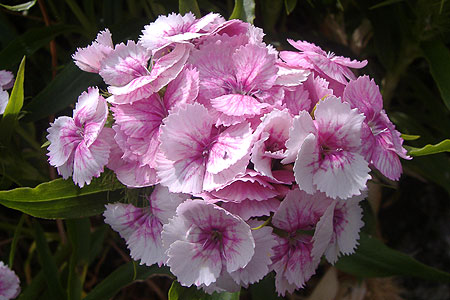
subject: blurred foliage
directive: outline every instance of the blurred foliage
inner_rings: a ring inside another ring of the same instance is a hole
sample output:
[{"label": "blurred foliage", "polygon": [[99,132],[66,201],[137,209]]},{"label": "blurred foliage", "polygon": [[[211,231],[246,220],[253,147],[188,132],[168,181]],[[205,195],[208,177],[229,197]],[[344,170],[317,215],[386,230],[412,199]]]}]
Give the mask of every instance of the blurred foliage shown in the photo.
[{"label": "blurred foliage", "polygon": [[[367,59],[369,64],[362,72],[370,75],[381,86],[386,110],[397,127],[406,136],[421,136],[407,140],[412,155],[440,153],[403,162],[405,177],[414,177],[427,184],[438,186],[450,194],[450,160],[448,156],[450,132],[450,3],[444,0],[309,0],[305,1],[289,0],[230,0],[226,1],[210,0],[96,0],[66,0],[10,1],[2,0],[0,11],[0,69],[7,69],[16,74],[17,80],[11,95],[12,101],[1,121],[0,136],[0,190],[0,203],[6,206],[0,210],[1,260],[8,261],[21,278],[23,293],[18,299],[107,299],[116,295],[116,299],[165,299],[171,283],[171,278],[149,276],[157,274],[169,274],[165,268],[138,266],[130,260],[124,243],[117,234],[103,224],[101,212],[105,203],[126,197],[118,184],[103,177],[87,188],[79,189],[70,181],[56,180],[55,171],[48,166],[45,147],[41,147],[46,141],[46,130],[53,119],[60,115],[69,115],[79,94],[89,86],[105,87],[99,76],[83,72],[72,63],[71,56],[78,48],[90,44],[100,29],[109,28],[115,43],[137,38],[144,26],[163,14],[192,11],[198,16],[212,11],[220,13],[226,18],[239,18],[263,28],[268,42],[280,49],[288,49],[286,38],[308,40],[336,53],[358,59]],[[347,257],[339,263],[342,270],[361,276],[371,268],[381,268],[368,275],[418,275],[430,279],[447,277],[387,247],[364,236],[362,252],[354,257]],[[240,294],[240,299],[276,299],[273,289],[273,276],[269,275],[261,282]],[[170,296],[197,293],[173,284]],[[73,218],[64,222],[34,219],[15,210],[43,218]],[[390,187],[394,184],[374,174],[375,181]],[[384,255],[393,260],[391,265],[380,266]],[[365,223],[371,225],[371,234],[376,226],[376,215]],[[378,261],[367,262],[367,257],[378,253]],[[138,289],[135,284],[125,287],[138,280],[146,281]],[[354,263],[365,259],[366,269]],[[113,185],[117,191],[107,192]],[[228,299],[239,297],[231,294]]]}]

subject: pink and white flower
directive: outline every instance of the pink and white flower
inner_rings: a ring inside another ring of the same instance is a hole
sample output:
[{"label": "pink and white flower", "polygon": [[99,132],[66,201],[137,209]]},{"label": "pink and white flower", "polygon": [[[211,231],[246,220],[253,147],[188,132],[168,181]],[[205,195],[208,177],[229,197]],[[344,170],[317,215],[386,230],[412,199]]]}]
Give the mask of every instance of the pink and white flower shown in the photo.
[{"label": "pink and white flower", "polygon": [[109,97],[108,101],[112,103],[119,104],[131,103],[148,97],[157,92],[171,81],[176,78],[183,68],[189,55],[191,45],[185,44],[179,44],[170,52],[158,58],[152,58],[150,51],[143,47],[133,41],[129,41],[126,45],[122,43],[116,46],[113,52],[103,60],[100,70],[100,74],[104,80],[106,84],[110,85],[107,90],[114,96]]},{"label": "pink and white flower", "polygon": [[210,13],[200,19],[196,19],[193,13],[189,12],[182,16],[179,14],[172,13],[167,16],[160,16],[152,23],[145,26],[139,41],[140,44],[149,50],[153,51],[154,53],[160,49],[175,43],[185,43],[208,34],[220,24],[225,22],[224,18],[215,13]]},{"label": "pink and white flower", "polygon": [[370,179],[368,164],[360,154],[361,140],[361,127],[364,119],[363,115],[358,113],[356,109],[351,109],[349,103],[342,103],[338,97],[330,96],[317,104],[315,112],[315,120],[306,112],[301,112],[299,116],[294,119],[290,137],[286,144],[288,149],[287,156],[282,162],[289,163],[295,158],[294,171],[295,178],[300,188],[308,193],[313,194],[318,190],[326,193],[328,197],[345,199],[355,195],[359,195],[366,185],[367,180]]},{"label": "pink and white flower", "polygon": [[20,285],[20,281],[18,277],[13,270],[12,270],[1,261],[0,262],[0,299],[5,300],[13,299],[17,297],[21,290]]},{"label": "pink and white flower", "polygon": [[217,281],[222,272],[232,273],[248,265],[255,252],[255,242],[249,225],[240,218],[233,215],[214,204],[207,203],[201,200],[188,200],[178,206],[176,216],[170,220],[168,224],[164,225],[162,235],[163,243],[167,250],[167,264],[180,283],[185,286],[190,286],[194,284],[198,286],[203,285],[207,286]]},{"label": "pink and white flower", "polygon": [[148,206],[140,208],[130,204],[119,203],[106,205],[106,209],[104,213],[105,221],[108,224],[124,238],[130,251],[131,257],[135,260],[140,260],[142,264],[150,266],[156,263],[160,266],[166,261],[165,249],[162,244],[161,235],[163,225],[168,223],[169,219],[175,215],[176,209],[183,201],[189,198],[190,195],[170,193],[167,188],[157,185],[151,195],[147,196]]},{"label": "pink and white flower", "polygon": [[355,76],[349,68],[362,68],[367,65],[367,60],[359,61],[340,56],[336,56],[332,51],[327,53],[317,46],[315,44],[304,41],[294,41],[288,38],[288,42],[295,48],[302,52],[282,51],[279,56],[289,65],[296,67],[304,68],[313,70],[321,74],[323,74],[344,85],[350,80],[355,79]]},{"label": "pink and white flower", "polygon": [[248,123],[243,123],[226,128],[218,128],[214,127],[215,120],[204,106],[196,103],[187,105],[172,113],[164,121],[160,134],[162,156],[157,160],[157,171],[162,184],[169,187],[172,192],[199,193],[212,190],[228,182],[240,173],[244,173],[249,160],[249,150],[252,140],[252,132]]},{"label": "pink and white flower", "polygon": [[72,56],[76,65],[82,70],[88,72],[95,73],[99,73],[102,62],[113,50],[114,48],[110,31],[106,29],[98,34],[96,40],[90,45],[84,48],[77,48],[77,51]]},{"label": "pink and white flower", "polygon": [[276,55],[269,52],[268,48],[262,43],[253,44],[248,42],[247,36],[236,36],[232,37],[224,36],[215,42],[202,45],[199,50],[193,50],[190,60],[200,73],[200,81],[199,102],[203,104],[209,109],[213,109],[216,113],[219,120],[216,124],[229,126],[253,117],[262,115],[266,110],[278,101],[281,105],[282,95],[282,90],[274,87],[277,77]]},{"label": "pink and white flower", "polygon": [[295,289],[302,288],[306,282],[314,273],[320,261],[321,254],[318,256],[316,248],[323,244],[321,237],[314,236],[309,232],[313,230],[328,206],[329,201],[323,201],[315,195],[310,195],[298,189],[290,191],[282,202],[279,208],[272,218],[272,224],[277,228],[283,230],[287,233],[286,237],[276,236],[277,245],[273,248],[274,252],[272,269],[276,272],[275,283],[278,294],[285,296],[286,291],[292,293]]},{"label": "pink and white flower", "polygon": [[316,248],[316,252],[315,255],[319,257],[324,253],[327,260],[332,264],[336,263],[337,260],[341,253],[347,255],[354,253],[358,243],[360,229],[362,228],[364,224],[362,220],[362,209],[359,204],[360,201],[365,198],[365,194],[359,196],[355,196],[347,200],[338,200],[328,199],[330,204],[317,224],[316,228],[315,239],[321,239],[321,246]]},{"label": "pink and white flower", "polygon": [[57,167],[58,172],[65,179],[72,175],[73,181],[81,187],[91,182],[92,177],[99,177],[104,167],[108,162],[110,151],[113,131],[109,128],[104,128],[108,113],[107,105],[105,99],[99,95],[98,88],[89,88],[87,93],[83,92],[78,99],[72,118],[66,116],[58,117],[48,130],[47,138],[50,142],[49,151],[48,155],[50,164]]},{"label": "pink and white flower", "polygon": [[6,90],[12,88],[14,84],[14,76],[12,72],[5,70],[0,70],[0,91],[1,89]]},{"label": "pink and white flower", "polygon": [[383,109],[383,102],[381,94],[377,85],[367,76],[362,76],[357,79],[348,83],[344,91],[343,99],[350,104],[352,108],[356,108],[365,115],[362,136],[362,143],[363,147],[361,151],[367,161],[371,162],[382,174],[392,180],[398,180],[402,172],[402,168],[399,156],[405,159],[412,159],[406,154],[406,150],[402,146],[403,140]]}]

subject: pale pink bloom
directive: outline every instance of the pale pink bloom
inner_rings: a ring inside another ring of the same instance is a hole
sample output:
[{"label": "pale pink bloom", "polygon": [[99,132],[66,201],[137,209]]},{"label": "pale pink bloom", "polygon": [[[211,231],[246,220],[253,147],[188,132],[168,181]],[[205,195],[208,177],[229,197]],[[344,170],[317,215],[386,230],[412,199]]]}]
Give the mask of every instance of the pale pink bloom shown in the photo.
[{"label": "pale pink bloom", "polygon": [[172,13],[167,16],[160,16],[152,23],[145,26],[139,41],[140,44],[149,50],[156,51],[166,46],[176,43],[189,42],[194,39],[198,38],[207,34],[217,27],[220,24],[226,21],[218,14],[214,13],[210,13],[199,19],[194,18],[196,17],[190,12],[182,16],[179,14]]},{"label": "pale pink bloom", "polygon": [[108,224],[124,238],[131,256],[135,260],[140,260],[140,263],[150,266],[156,263],[161,266],[166,260],[165,250],[162,245],[161,234],[163,224],[168,223],[169,219],[175,215],[176,209],[183,201],[189,198],[190,195],[170,193],[167,188],[157,185],[151,195],[147,196],[148,206],[140,208],[129,204],[118,203],[106,205],[106,209],[104,213],[105,221]]},{"label": "pale pink bloom", "polygon": [[289,130],[292,125],[292,118],[288,110],[278,111],[280,110],[274,110],[260,118],[262,121],[256,129],[254,134],[255,142],[251,154],[252,155],[251,160],[254,165],[254,169],[262,174],[271,178],[275,178],[272,173],[273,169],[272,166],[273,160],[280,160],[286,157],[285,153],[286,149],[285,144],[289,137]]},{"label": "pale pink bloom", "polygon": [[221,207],[222,207],[231,213],[240,216],[242,219],[247,220],[253,217],[269,216],[273,212],[277,210],[281,202],[276,198],[270,198],[263,200],[252,200],[246,199],[239,202],[230,202],[232,201],[222,203]]},{"label": "pale pink bloom", "polygon": [[311,111],[316,104],[322,99],[327,96],[336,95],[333,90],[329,86],[329,82],[320,76],[316,76],[314,72],[312,72],[306,81],[303,83],[303,87],[308,93],[311,104],[309,111]]},{"label": "pale pink bloom", "polygon": [[406,155],[406,151],[402,146],[403,140],[383,109],[383,101],[378,86],[367,76],[362,76],[356,80],[349,82],[344,91],[343,99],[347,102],[354,108],[356,108],[366,116],[363,126],[362,141],[362,149],[361,153],[365,156],[366,160],[370,162],[384,175],[392,180],[398,180],[402,172],[402,168],[399,156],[405,159],[411,159]]},{"label": "pale pink bloom", "polygon": [[287,86],[296,86],[307,80],[311,72],[308,70],[297,68],[292,67],[285,63],[279,60],[277,61],[278,71],[277,75],[278,75],[277,79],[275,83],[276,85]]},{"label": "pale pink bloom", "polygon": [[151,53],[145,48],[137,44],[133,41],[128,41],[127,45],[122,43],[118,45],[110,55],[104,59],[101,66],[100,73],[106,84],[110,85],[107,90],[114,96],[109,97],[108,101],[112,103],[119,104],[131,103],[148,97],[157,92],[175,78],[182,70],[189,55],[191,46],[186,44],[179,44],[170,52],[158,58],[152,58]]},{"label": "pale pink bloom", "polygon": [[[254,255],[246,266],[235,271],[230,274],[234,281],[240,285],[247,288],[249,285],[259,281],[270,271],[270,266],[272,262],[271,258],[273,255],[273,248],[276,244],[275,236],[272,233],[272,228],[268,226],[265,226],[259,229],[251,231],[255,244]],[[261,221],[251,220],[247,222],[251,228],[256,228],[264,223]]]},{"label": "pale pink bloom", "polygon": [[302,111],[298,117],[294,118],[293,125],[290,132],[290,137],[286,144],[288,151],[287,156],[283,163],[290,163],[295,157],[294,174],[300,189],[312,194],[318,190],[324,192],[328,197],[345,199],[355,195],[359,195],[366,185],[367,180],[371,178],[368,164],[359,153],[361,145],[361,127],[364,119],[363,115],[358,113],[356,109],[351,109],[349,103],[342,103],[340,99],[333,96],[330,96],[319,102],[316,107],[314,122],[309,113]]},{"label": "pale pink bloom", "polygon": [[0,87],[0,115],[3,114],[9,101],[9,95],[7,91],[3,90]]},{"label": "pale pink bloom", "polygon": [[117,143],[126,144],[126,137],[117,125],[113,125],[113,129],[115,133],[114,140],[111,144],[111,149],[110,158],[107,167],[115,172],[117,178],[120,182],[128,187],[146,187],[158,183],[158,179],[156,174],[156,170],[148,165],[141,165],[138,157],[133,157],[127,156]]},{"label": "pale pink bloom", "polygon": [[185,68],[174,80],[169,83],[162,98],[157,92],[147,98],[128,104],[124,104],[116,105],[111,108],[114,114],[115,123],[120,129],[120,133],[116,129],[116,134],[122,134],[123,138],[116,137],[117,142],[124,153],[123,158],[133,161],[138,161],[140,166],[149,165],[152,169],[156,167],[155,159],[160,144],[159,139],[160,127],[164,118],[168,116],[170,110],[177,106],[189,103],[193,103],[197,96],[198,92],[198,73],[195,69],[189,68]]},{"label": "pale pink bloom", "polygon": [[77,51],[72,56],[76,65],[83,71],[95,73],[99,73],[100,67],[103,60],[112,52],[114,48],[112,40],[110,31],[106,29],[98,34],[96,40],[90,45],[84,48],[77,48]]},{"label": "pale pink bloom", "polygon": [[244,45],[248,40],[246,36],[223,36],[215,42],[202,45],[199,50],[193,50],[190,60],[200,73],[200,82],[199,101],[208,108],[212,108],[217,114],[217,124],[231,125],[236,124],[246,119],[261,115],[277,101],[281,102],[283,94],[281,89],[275,87],[278,69],[276,65],[276,55],[270,53],[267,47],[261,43],[254,44],[250,43]]},{"label": "pale pink bloom", "polygon": [[237,176],[229,182],[222,186],[210,192],[211,195],[218,199],[225,201],[238,203],[244,200],[248,200],[263,201],[278,196],[278,192],[267,179],[259,173],[249,169],[247,169],[245,173]]},{"label": "pale pink bloom", "polygon": [[21,290],[20,285],[20,281],[18,277],[13,270],[12,270],[0,260],[0,300],[7,300],[16,298],[19,294]]},{"label": "pale pink bloom", "polygon": [[202,105],[196,103],[187,105],[170,114],[164,121],[160,136],[162,154],[157,161],[157,171],[162,184],[168,186],[172,192],[199,193],[205,190],[209,191],[218,187],[233,179],[237,175],[244,172],[249,161],[249,151],[252,140],[252,132],[248,123],[243,123],[226,128],[218,128],[214,127],[215,120]]},{"label": "pale pink bloom", "polygon": [[14,84],[14,76],[12,72],[4,70],[0,70],[0,91],[1,89],[6,90],[12,88]]},{"label": "pale pink bloom", "polygon": [[285,96],[283,100],[283,105],[288,109],[289,113],[293,116],[298,115],[302,111],[311,111],[311,106],[312,108],[311,102],[308,91],[303,84],[292,88],[285,88]]},{"label": "pale pink bloom", "polygon": [[359,204],[360,201],[364,199],[366,195],[362,195],[358,196],[355,196],[347,200],[338,200],[328,199],[330,204],[317,224],[316,231],[313,238],[318,241],[321,245],[315,249],[316,251],[315,255],[320,258],[324,252],[327,260],[332,264],[336,263],[337,260],[341,253],[347,255],[354,253],[358,243],[360,229],[362,228],[364,224],[362,220],[362,209]]},{"label": "pale pink bloom", "polygon": [[249,263],[255,252],[255,242],[249,226],[240,218],[213,204],[208,203],[202,200],[187,200],[178,206],[176,216],[163,226],[162,238],[164,246],[168,249],[166,253],[168,257],[167,263],[171,271],[182,285],[187,286],[194,284],[198,286],[203,285],[208,286],[217,280],[223,271],[230,273],[244,267]]},{"label": "pale pink bloom", "polygon": [[322,201],[317,201],[316,197],[308,194],[298,189],[290,191],[282,202],[279,208],[272,218],[272,223],[275,227],[286,231],[287,237],[276,236],[277,245],[273,248],[274,252],[272,269],[276,272],[275,284],[278,294],[285,296],[286,291],[292,293],[295,289],[304,287],[304,285],[314,273],[320,261],[320,256],[313,255],[319,242],[315,241],[309,231],[313,230],[326,209],[329,203]]},{"label": "pale pink bloom", "polygon": [[99,95],[98,88],[89,88],[87,93],[83,92],[78,99],[72,118],[66,116],[58,117],[48,130],[47,138],[50,142],[49,151],[48,155],[50,164],[57,167],[58,172],[65,179],[72,175],[75,183],[82,187],[86,184],[90,184],[92,177],[98,177],[107,163],[109,157],[113,132],[111,128],[104,128],[108,113],[107,103],[103,97]]},{"label": "pale pink bloom", "polygon": [[302,52],[282,51],[279,56],[289,65],[296,67],[300,67],[314,70],[319,73],[323,74],[345,85],[349,80],[355,79],[355,76],[349,68],[362,68],[367,65],[367,60],[359,61],[340,56],[335,56],[335,54],[331,52],[327,53],[317,46],[311,43],[304,41],[295,41],[288,39],[288,42],[295,48]]}]

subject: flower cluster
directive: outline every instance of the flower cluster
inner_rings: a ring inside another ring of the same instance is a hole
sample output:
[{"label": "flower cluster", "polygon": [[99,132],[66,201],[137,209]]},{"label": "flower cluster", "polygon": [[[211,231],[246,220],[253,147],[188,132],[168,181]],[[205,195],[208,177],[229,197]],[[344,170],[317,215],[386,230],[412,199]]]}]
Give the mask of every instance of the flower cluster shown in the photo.
[{"label": "flower cluster", "polygon": [[97,88],[90,88],[80,96],[72,117],[59,117],[48,130],[49,161],[65,179],[72,176],[75,183],[82,187],[103,171],[105,166],[114,171],[119,181],[130,188],[154,186],[153,192],[147,196],[144,207],[121,203],[108,205],[104,214],[106,222],[124,238],[133,258],[147,265],[168,265],[181,284],[186,286],[195,285],[210,293],[217,291],[234,291],[260,280],[269,272],[276,271],[276,290],[282,295],[302,287],[315,272],[323,255],[333,265],[340,255],[354,253],[362,225],[362,210],[358,204],[365,196],[371,166],[390,179],[398,180],[402,171],[399,157],[408,159],[400,135],[385,113],[379,88],[367,75],[356,78],[352,70],[364,67],[368,61],[357,61],[325,52],[316,45],[303,41],[288,41],[297,51],[279,51],[264,43],[262,30],[239,20],[226,21],[219,15],[211,13],[199,19],[189,14],[162,16],[144,28],[138,42],[131,41],[114,45],[109,30],[101,31],[92,45],[78,50],[72,57],[82,70],[99,74],[108,87],[103,97]]},{"label": "flower cluster", "polygon": [[20,285],[20,281],[18,277],[13,270],[12,270],[1,261],[0,262],[0,299],[5,300],[13,299],[17,297],[21,290]]}]

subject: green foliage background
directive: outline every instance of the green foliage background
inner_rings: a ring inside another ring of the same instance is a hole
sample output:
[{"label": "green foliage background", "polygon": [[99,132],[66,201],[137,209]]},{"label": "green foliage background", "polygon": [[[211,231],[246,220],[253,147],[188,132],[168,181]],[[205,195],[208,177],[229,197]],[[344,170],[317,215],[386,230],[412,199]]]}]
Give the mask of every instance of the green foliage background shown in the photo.
[{"label": "green foliage background", "polygon": [[[108,299],[116,295],[117,299],[162,298],[161,293],[168,294],[170,299],[245,299],[276,298],[273,291],[273,276],[268,276],[260,283],[239,293],[208,296],[191,289],[185,289],[175,283],[168,291],[172,280],[169,270],[163,268],[139,266],[128,258],[128,253],[121,238],[104,224],[100,215],[106,202],[133,201],[133,192],[127,192],[108,171],[88,187],[80,189],[69,180],[56,179],[55,171],[48,166],[45,145],[46,130],[53,119],[60,115],[70,115],[77,97],[89,86],[106,87],[99,76],[81,71],[72,63],[71,56],[78,48],[90,44],[99,30],[110,28],[115,43],[131,39],[136,40],[144,27],[162,14],[193,11],[198,17],[212,11],[220,13],[226,18],[236,18],[251,22],[264,29],[266,41],[281,49],[289,49],[286,38],[307,40],[337,54],[370,61],[362,73],[369,74],[381,87],[386,111],[404,136],[410,155],[417,157],[410,161],[403,161],[404,175],[399,184],[387,180],[377,173],[373,173],[375,188],[382,196],[369,199],[365,204],[365,227],[357,254],[339,260],[337,267],[344,272],[360,278],[379,277],[396,275],[413,276],[432,281],[450,282],[449,274],[418,262],[411,257],[389,248],[376,238],[381,237],[379,207],[408,195],[409,186],[402,183],[412,179],[448,201],[450,190],[450,52],[450,4],[443,0],[390,0],[386,1],[352,0],[238,0],[234,1],[192,0],[97,0],[72,0],[2,1],[0,11],[0,69],[10,70],[17,75],[10,102],[0,122],[0,204],[0,226],[2,242],[0,257],[21,276],[23,293],[18,299]],[[124,292],[123,288],[139,280],[148,283],[145,289],[133,288],[140,285],[135,283]],[[42,219],[67,219],[58,222]],[[165,277],[150,277],[162,273]]]}]

